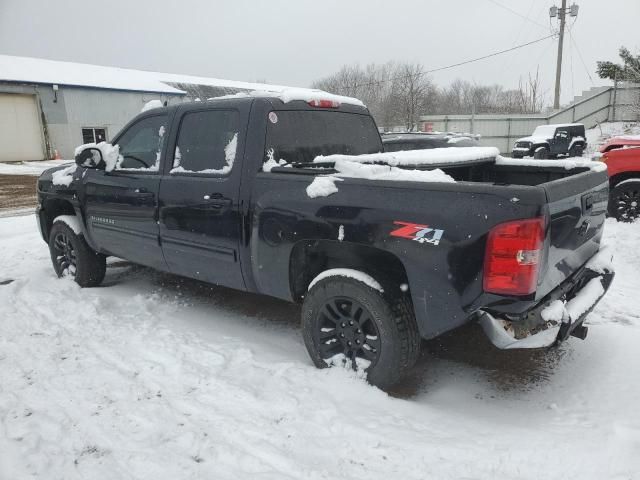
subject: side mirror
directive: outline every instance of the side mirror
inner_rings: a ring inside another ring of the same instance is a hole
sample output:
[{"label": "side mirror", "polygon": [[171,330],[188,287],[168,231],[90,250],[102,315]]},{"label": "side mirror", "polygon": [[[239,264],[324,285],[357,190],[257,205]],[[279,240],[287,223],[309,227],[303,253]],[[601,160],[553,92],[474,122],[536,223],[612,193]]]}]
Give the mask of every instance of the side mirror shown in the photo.
[{"label": "side mirror", "polygon": [[101,150],[97,148],[93,147],[89,147],[84,149],[76,155],[75,160],[76,164],[81,167],[98,169],[105,167],[105,162],[103,158]]}]

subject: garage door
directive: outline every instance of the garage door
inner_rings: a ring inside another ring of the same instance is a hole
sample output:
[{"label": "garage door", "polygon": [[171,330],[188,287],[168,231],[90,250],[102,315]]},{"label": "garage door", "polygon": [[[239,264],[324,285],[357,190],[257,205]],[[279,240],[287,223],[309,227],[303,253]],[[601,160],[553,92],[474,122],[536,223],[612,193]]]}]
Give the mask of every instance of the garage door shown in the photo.
[{"label": "garage door", "polygon": [[43,142],[38,110],[34,95],[6,94],[0,94],[0,161],[39,160],[44,159]]}]

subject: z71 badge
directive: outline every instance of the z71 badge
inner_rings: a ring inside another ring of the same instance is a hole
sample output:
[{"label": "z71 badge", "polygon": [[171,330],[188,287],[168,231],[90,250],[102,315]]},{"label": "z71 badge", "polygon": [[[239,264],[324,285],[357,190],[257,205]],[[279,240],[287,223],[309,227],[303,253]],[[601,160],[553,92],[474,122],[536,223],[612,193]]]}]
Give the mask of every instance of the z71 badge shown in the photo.
[{"label": "z71 badge", "polygon": [[427,225],[398,221],[394,221],[394,224],[401,227],[390,232],[391,236],[412,240],[424,244],[426,243],[438,246],[445,230],[432,228]]}]

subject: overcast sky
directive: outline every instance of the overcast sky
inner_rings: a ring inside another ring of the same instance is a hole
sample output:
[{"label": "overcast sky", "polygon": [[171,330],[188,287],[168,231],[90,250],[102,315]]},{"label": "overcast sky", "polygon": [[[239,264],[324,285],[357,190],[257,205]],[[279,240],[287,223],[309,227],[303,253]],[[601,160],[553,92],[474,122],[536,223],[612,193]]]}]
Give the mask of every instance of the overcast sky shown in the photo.
[{"label": "overcast sky", "polygon": [[[248,81],[258,81],[303,87],[347,64],[383,63],[390,60],[420,62],[427,70],[500,51],[550,34],[549,7],[554,3],[543,0],[428,0],[402,1],[350,0],[311,1],[297,0],[183,0],[179,2],[154,0],[111,0],[104,2],[72,0],[0,0],[0,53]],[[569,19],[571,35],[566,37],[563,68],[562,97],[564,102],[594,84],[604,84],[595,74],[596,59],[617,59],[617,49],[623,44],[636,52],[640,50],[640,0],[579,0],[580,12],[575,24]],[[550,104],[552,100],[557,39],[548,40],[490,59],[432,74],[432,79],[442,87],[458,77],[482,84],[497,83],[512,87],[539,65]]]}]

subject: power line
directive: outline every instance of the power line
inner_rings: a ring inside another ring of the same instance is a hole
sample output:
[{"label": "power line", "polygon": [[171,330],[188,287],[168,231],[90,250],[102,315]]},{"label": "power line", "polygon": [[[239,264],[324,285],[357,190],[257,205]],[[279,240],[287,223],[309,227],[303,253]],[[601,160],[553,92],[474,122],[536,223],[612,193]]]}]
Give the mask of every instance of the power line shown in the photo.
[{"label": "power line", "polygon": [[467,60],[453,64],[429,70],[425,70],[412,74],[400,75],[381,80],[354,85],[354,87],[358,87],[382,84],[396,79],[405,78],[416,77],[449,69],[483,60],[516,50],[530,45],[535,44],[553,37],[557,35],[554,33],[544,37],[503,50],[479,57]]},{"label": "power line", "polygon": [[580,50],[572,34],[571,30],[568,31],[570,39],[578,54],[578,56],[587,74],[587,75],[593,86],[595,86],[595,83],[584,60]]},{"label": "power line", "polygon": [[500,3],[495,0],[487,0],[490,2],[510,12],[515,15],[540,27],[546,30],[547,28],[546,26],[531,19],[528,15],[526,16],[523,15],[507,6]]}]

